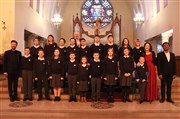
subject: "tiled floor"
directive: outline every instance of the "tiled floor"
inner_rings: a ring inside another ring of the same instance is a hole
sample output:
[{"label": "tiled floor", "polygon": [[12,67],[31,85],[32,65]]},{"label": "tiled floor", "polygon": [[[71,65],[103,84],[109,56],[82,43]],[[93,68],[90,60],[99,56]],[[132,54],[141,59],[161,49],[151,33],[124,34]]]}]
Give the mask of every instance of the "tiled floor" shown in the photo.
[{"label": "tiled floor", "polygon": [[[75,102],[69,103],[69,102],[64,100],[64,101],[59,102],[47,101],[44,100],[39,102],[37,101],[33,101],[33,104],[27,107],[15,108],[9,106],[10,103],[9,100],[0,100],[0,119],[56,119],[54,118],[61,119],[180,119],[180,107],[174,105],[166,102],[162,104],[157,101],[155,101],[151,104],[146,102],[140,105],[137,101],[135,101],[131,103],[127,103],[117,102],[113,104],[114,106],[113,108],[105,109],[96,109],[92,107],[91,106],[92,102],[84,103],[79,103],[81,102],[73,103]],[[176,105],[180,105],[180,100],[178,103],[176,100]]]}]

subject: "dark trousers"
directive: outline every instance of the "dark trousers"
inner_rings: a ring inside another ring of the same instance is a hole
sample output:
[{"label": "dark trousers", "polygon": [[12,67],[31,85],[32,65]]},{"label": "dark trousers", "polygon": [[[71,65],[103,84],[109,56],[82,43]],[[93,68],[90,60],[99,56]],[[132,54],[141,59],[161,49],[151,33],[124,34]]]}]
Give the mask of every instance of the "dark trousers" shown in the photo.
[{"label": "dark trousers", "polygon": [[76,87],[77,79],[77,75],[68,75],[68,86],[70,98],[76,98]]},{"label": "dark trousers", "polygon": [[8,73],[8,87],[9,97],[11,98],[15,98],[15,100],[18,96],[17,93],[18,79],[19,75],[16,73]]},{"label": "dark trousers", "polygon": [[145,96],[146,82],[144,82],[140,81],[139,84],[139,88],[140,100],[143,101]]},{"label": "dark trousers", "polygon": [[49,98],[49,87],[48,80],[45,74],[39,74],[38,76],[37,74],[38,82],[37,80],[38,92],[39,98],[42,98],[42,86],[44,83],[45,93],[45,97],[48,98]]},{"label": "dark trousers", "polygon": [[[51,94],[54,94],[54,91],[52,86],[51,88],[50,81],[49,79],[48,82],[49,88],[48,86],[49,90],[50,88]],[[48,64],[48,68],[50,66],[51,58],[53,57],[46,57],[46,58]]]},{"label": "dark trousers", "polygon": [[33,85],[34,89],[37,90],[37,82],[38,81],[34,80]]},{"label": "dark trousers", "polygon": [[129,99],[130,90],[130,86],[122,86],[122,93],[123,99]]},{"label": "dark trousers", "polygon": [[23,88],[24,98],[32,98],[32,86],[33,80],[32,75],[32,71],[23,70],[22,72],[23,84]]},{"label": "dark trousers", "polygon": [[167,100],[171,100],[171,87],[173,79],[171,75],[167,76],[163,76],[163,79],[161,79],[161,97],[164,101],[165,99],[165,88],[167,84],[167,91],[166,89],[167,93],[166,91],[167,95]]},{"label": "dark trousers", "polygon": [[86,97],[87,93],[87,91],[80,91],[80,97]]},{"label": "dark trousers", "polygon": [[95,100],[99,100],[100,98],[101,84],[101,78],[97,78],[99,77],[95,78],[92,78],[91,81],[92,95],[92,99]]},{"label": "dark trousers", "polygon": [[115,96],[114,95],[114,85],[107,85],[107,88],[108,98],[111,97]]}]

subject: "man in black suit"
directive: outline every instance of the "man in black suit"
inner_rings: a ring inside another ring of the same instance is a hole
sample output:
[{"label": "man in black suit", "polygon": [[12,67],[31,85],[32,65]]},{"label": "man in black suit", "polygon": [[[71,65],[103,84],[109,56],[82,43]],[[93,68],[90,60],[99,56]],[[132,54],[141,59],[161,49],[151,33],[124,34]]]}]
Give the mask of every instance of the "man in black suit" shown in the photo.
[{"label": "man in black suit", "polygon": [[18,44],[17,41],[13,40],[11,42],[11,50],[6,51],[4,55],[4,62],[3,66],[4,74],[8,79],[8,88],[10,100],[12,103],[14,100],[19,101],[17,94],[18,79],[20,72],[21,56],[21,52],[16,50],[17,44]]},{"label": "man in black suit", "polygon": [[160,102],[163,103],[165,100],[165,88],[167,84],[167,102],[174,103],[174,102],[171,98],[171,87],[173,79],[177,78],[176,77],[176,62],[174,53],[169,52],[170,44],[167,42],[166,42],[162,44],[162,46],[164,50],[164,51],[160,53],[159,52],[157,56],[158,62],[157,64],[158,72],[159,79],[161,80],[161,98]]}]

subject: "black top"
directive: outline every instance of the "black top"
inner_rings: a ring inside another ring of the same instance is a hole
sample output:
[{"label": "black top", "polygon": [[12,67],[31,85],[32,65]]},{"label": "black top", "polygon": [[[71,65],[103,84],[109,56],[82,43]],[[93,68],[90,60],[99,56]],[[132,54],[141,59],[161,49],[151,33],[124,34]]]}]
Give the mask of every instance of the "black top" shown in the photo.
[{"label": "black top", "polygon": [[[90,49],[87,45],[85,48],[80,47],[79,50],[79,57],[81,60],[81,57],[86,56],[88,61],[90,60]],[[79,59],[79,61],[80,61],[80,60]]]},{"label": "black top", "polygon": [[66,56],[66,60],[67,60],[71,59],[69,57],[70,52],[75,52],[77,62],[78,60],[79,62],[79,47],[75,45],[76,46],[72,47],[68,46],[67,49]]},{"label": "black top", "polygon": [[40,46],[37,48],[36,49],[33,45],[30,49],[31,57],[32,55],[33,59],[37,59],[38,57],[38,52],[39,50],[43,50],[44,49]]},{"label": "black top", "polygon": [[78,76],[77,80],[80,81],[84,81],[89,80],[89,66],[87,66],[83,67],[82,64],[80,64],[78,70]]},{"label": "black top", "polygon": [[121,57],[119,63],[121,74],[125,75],[123,74],[128,73],[132,74],[134,69],[134,62],[132,57],[124,58],[126,57]]},{"label": "black top", "polygon": [[32,56],[26,57],[22,56],[21,61],[21,70],[25,70],[32,71],[33,69],[33,64],[34,60]]},{"label": "black top", "polygon": [[[118,56],[121,57],[124,55],[123,52],[123,51],[125,47],[123,45],[121,48],[120,46],[118,53],[119,51]],[[131,56],[132,54],[132,47],[130,46],[126,47],[129,49],[130,53]]]},{"label": "black top", "polygon": [[50,77],[52,74],[59,74],[64,75],[64,64],[61,60],[60,58],[56,59],[52,58],[50,61],[49,69],[48,73]]},{"label": "black top", "polygon": [[135,47],[134,47],[132,51],[132,55],[136,64],[140,61],[139,60],[140,56],[144,56],[144,47],[140,47],[139,49]]},{"label": "black top", "polygon": [[57,44],[55,43],[51,44],[45,44],[44,49],[45,57],[53,57],[54,51],[57,47]]},{"label": "black top", "polygon": [[7,50],[9,51],[6,51],[4,55],[4,59],[3,68],[4,72],[11,73],[15,73],[19,74],[20,72],[21,59],[22,55],[21,57],[21,52],[16,50],[15,51],[11,50]]},{"label": "black top", "polygon": [[176,63],[175,54],[170,52],[170,59],[169,63],[164,52],[160,52],[162,53],[158,53],[157,58],[157,63],[158,75],[169,76],[177,75],[176,74]]},{"label": "black top", "polygon": [[59,48],[60,52],[60,57],[61,61],[66,62],[66,56],[67,48],[65,47],[63,48]]},{"label": "black top", "polygon": [[113,48],[115,56],[118,57],[118,46],[115,44],[112,45],[106,44],[104,48],[104,57],[108,56],[107,55],[108,50],[109,48]]},{"label": "black top", "polygon": [[100,59],[103,60],[104,58],[104,47],[101,43],[99,46],[97,46],[94,44],[93,43],[90,47],[91,55],[91,59],[93,59],[93,54],[94,52],[98,52],[100,55]]},{"label": "black top", "polygon": [[90,70],[91,78],[98,77],[98,78],[102,77],[103,65],[101,61],[97,61],[97,62],[93,60],[90,62]]},{"label": "black top", "polygon": [[107,56],[104,60],[103,67],[103,76],[109,75],[110,74],[114,74],[117,78],[118,74],[118,67],[117,62],[118,62],[116,58],[115,57],[111,59],[110,60]]},{"label": "black top", "polygon": [[69,61],[67,61],[67,66],[66,67],[67,69],[66,70],[68,74],[73,75],[77,75],[78,71],[78,64],[79,64],[77,60],[73,62]]},{"label": "black top", "polygon": [[33,77],[36,78],[38,74],[45,75],[46,75],[48,70],[47,71],[48,64],[46,60],[42,60],[36,59],[34,60],[33,71]]},{"label": "black top", "polygon": [[146,64],[143,65],[138,67],[136,67],[135,71],[135,75],[136,79],[138,79],[143,80],[143,79],[147,80],[147,78],[148,68]]}]

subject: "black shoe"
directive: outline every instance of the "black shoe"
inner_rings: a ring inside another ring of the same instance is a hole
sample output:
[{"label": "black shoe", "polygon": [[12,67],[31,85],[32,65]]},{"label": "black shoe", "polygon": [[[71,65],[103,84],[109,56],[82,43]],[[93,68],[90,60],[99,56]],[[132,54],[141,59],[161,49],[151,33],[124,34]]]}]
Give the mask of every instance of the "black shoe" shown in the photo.
[{"label": "black shoe", "polygon": [[171,99],[170,99],[168,100],[167,101],[167,102],[172,103],[173,103],[175,102]]},{"label": "black shoe", "polygon": [[69,99],[69,102],[72,102],[73,100],[71,96]]},{"label": "black shoe", "polygon": [[74,100],[72,101],[77,102],[77,99],[75,98],[72,99]]},{"label": "black shoe", "polygon": [[14,98],[15,101],[20,101],[20,99],[18,98]]},{"label": "black shoe", "polygon": [[38,98],[38,100],[36,101],[41,101],[42,99],[43,98]]},{"label": "black shoe", "polygon": [[34,99],[30,98],[27,100],[31,101]]},{"label": "black shoe", "polygon": [[50,101],[52,100],[48,97],[47,96],[46,100]]},{"label": "black shoe", "polygon": [[14,98],[10,98],[10,102],[14,102]]},{"label": "black shoe", "polygon": [[91,102],[95,102],[96,100],[97,99],[93,98],[92,97]]},{"label": "black shoe", "polygon": [[23,101],[27,101],[28,99],[29,98],[24,98]]},{"label": "black shoe", "polygon": [[155,100],[151,100],[150,101],[149,100],[150,104]]},{"label": "black shoe", "polygon": [[126,99],[124,97],[122,101],[124,103],[126,103]]},{"label": "black shoe", "polygon": [[143,102],[143,100],[140,100],[139,103],[142,104]]},{"label": "black shoe", "polygon": [[57,97],[57,101],[61,101],[61,98],[59,97]]},{"label": "black shoe", "polygon": [[97,99],[96,102],[100,102],[100,99]]},{"label": "black shoe", "polygon": [[110,97],[108,97],[107,102],[109,102],[110,104],[111,100]]},{"label": "black shoe", "polygon": [[56,98],[55,96],[54,101],[57,101],[57,97]]},{"label": "black shoe", "polygon": [[160,103],[164,103],[164,101],[166,100],[162,99],[161,98]]},{"label": "black shoe", "polygon": [[129,99],[129,98],[125,100],[128,102],[133,102]]}]

